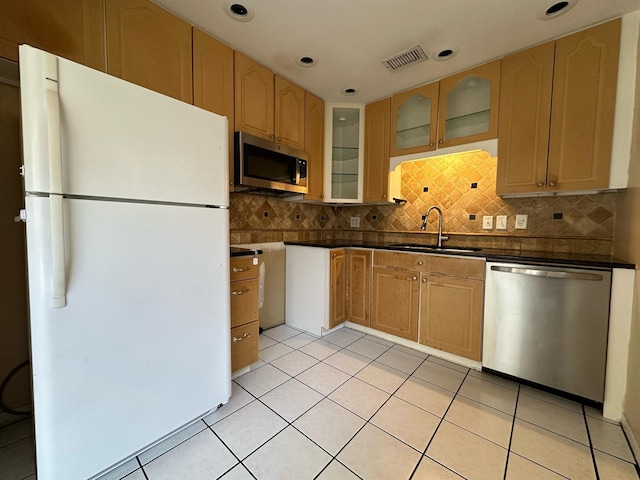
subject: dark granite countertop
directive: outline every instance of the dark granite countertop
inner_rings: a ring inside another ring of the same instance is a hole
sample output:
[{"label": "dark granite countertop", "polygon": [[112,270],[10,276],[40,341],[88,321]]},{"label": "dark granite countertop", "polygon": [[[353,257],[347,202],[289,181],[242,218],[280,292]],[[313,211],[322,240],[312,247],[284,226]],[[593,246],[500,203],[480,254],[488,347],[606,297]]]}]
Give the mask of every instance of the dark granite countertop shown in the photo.
[{"label": "dark granite countertop", "polygon": [[[448,251],[447,246],[442,250],[436,251],[425,249],[424,250],[408,247],[409,243],[360,241],[342,240],[337,239],[322,241],[286,241],[285,245],[293,245],[323,248],[368,248],[420,253],[426,253],[485,258],[489,261],[495,261],[542,264],[552,265],[557,264],[605,268],[622,268],[635,269],[635,264],[612,256],[553,252],[525,251],[489,248],[482,248],[472,252]],[[420,244],[412,244],[418,246]]]},{"label": "dark granite countertop", "polygon": [[230,247],[230,256],[232,257],[251,256],[259,255],[263,253],[262,250],[258,249],[249,249],[237,247]]}]

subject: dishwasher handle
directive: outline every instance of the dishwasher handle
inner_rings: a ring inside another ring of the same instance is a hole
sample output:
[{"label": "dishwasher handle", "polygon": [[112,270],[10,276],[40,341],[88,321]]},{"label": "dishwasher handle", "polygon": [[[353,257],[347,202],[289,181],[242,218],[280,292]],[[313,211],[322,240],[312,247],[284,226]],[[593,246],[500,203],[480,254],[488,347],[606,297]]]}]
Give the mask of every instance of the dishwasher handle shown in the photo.
[{"label": "dishwasher handle", "polygon": [[505,273],[509,273],[533,276],[549,278],[564,279],[570,279],[590,281],[603,281],[603,275],[592,273],[572,272],[556,270],[549,270],[529,268],[496,266],[491,266],[491,270]]}]

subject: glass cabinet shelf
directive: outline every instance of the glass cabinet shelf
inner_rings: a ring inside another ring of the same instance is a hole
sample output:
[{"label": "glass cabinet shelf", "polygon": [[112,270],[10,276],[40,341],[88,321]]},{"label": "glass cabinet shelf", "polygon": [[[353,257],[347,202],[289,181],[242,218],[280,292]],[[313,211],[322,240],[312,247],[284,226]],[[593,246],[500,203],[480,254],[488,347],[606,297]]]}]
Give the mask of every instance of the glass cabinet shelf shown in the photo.
[{"label": "glass cabinet shelf", "polygon": [[354,160],[358,158],[359,151],[359,147],[332,147],[332,161],[341,161]]},{"label": "glass cabinet shelf", "polygon": [[490,109],[480,111],[448,119],[446,119],[446,139],[449,140],[488,132],[490,127]]}]

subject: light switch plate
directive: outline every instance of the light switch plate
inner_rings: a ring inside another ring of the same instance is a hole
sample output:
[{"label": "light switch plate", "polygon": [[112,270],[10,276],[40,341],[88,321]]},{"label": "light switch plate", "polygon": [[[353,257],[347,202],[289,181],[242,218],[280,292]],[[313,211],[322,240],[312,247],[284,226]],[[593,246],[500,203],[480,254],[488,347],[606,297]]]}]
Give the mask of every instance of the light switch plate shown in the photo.
[{"label": "light switch plate", "polygon": [[354,228],[356,228],[360,227],[360,217],[351,217],[350,220],[350,226]]},{"label": "light switch plate", "polygon": [[517,214],[516,217],[516,221],[515,228],[518,229],[527,229],[528,217],[528,215],[522,214]]},{"label": "light switch plate", "polygon": [[506,230],[507,228],[507,215],[499,215],[497,216],[496,217],[496,229],[499,230]]},{"label": "light switch plate", "polygon": [[493,228],[493,216],[483,216],[483,224],[482,228],[486,230],[492,230]]}]

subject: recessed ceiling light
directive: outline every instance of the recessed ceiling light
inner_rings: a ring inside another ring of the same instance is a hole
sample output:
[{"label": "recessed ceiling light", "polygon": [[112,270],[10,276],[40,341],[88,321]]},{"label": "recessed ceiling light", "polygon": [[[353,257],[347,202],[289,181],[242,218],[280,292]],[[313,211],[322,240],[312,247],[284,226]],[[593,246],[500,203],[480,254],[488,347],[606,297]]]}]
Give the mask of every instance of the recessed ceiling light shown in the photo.
[{"label": "recessed ceiling light", "polygon": [[346,96],[352,96],[357,95],[358,91],[357,90],[353,88],[347,87],[348,88],[343,88],[341,91],[342,94]]},{"label": "recessed ceiling light", "polygon": [[237,21],[243,22],[247,22],[254,18],[255,12],[252,7],[249,7],[243,4],[232,2],[225,2],[223,8],[226,14],[231,18]]},{"label": "recessed ceiling light", "polygon": [[317,63],[312,56],[303,56],[299,58],[295,61],[301,66],[306,67],[311,67],[316,65]]},{"label": "recessed ceiling light", "polygon": [[459,51],[459,47],[452,45],[446,45],[448,46],[443,46],[433,50],[431,54],[431,59],[437,61],[444,61],[449,60],[456,56]]},{"label": "recessed ceiling light", "polygon": [[574,7],[578,0],[564,0],[560,1],[556,0],[552,0],[551,2],[547,2],[537,13],[537,18],[541,20],[548,20],[557,17],[566,13]]}]

